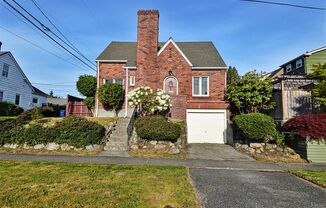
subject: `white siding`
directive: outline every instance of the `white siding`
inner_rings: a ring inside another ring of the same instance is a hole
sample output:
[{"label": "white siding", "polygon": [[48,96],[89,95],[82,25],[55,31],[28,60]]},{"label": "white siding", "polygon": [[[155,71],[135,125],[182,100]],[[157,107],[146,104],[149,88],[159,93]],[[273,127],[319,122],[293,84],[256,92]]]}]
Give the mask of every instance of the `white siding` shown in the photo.
[{"label": "white siding", "polygon": [[[25,109],[29,109],[33,107],[32,104],[32,89],[23,75],[20,70],[15,63],[15,62],[8,53],[7,54],[1,55],[0,58],[0,91],[4,91],[4,97],[3,101],[11,102],[14,103],[15,101],[16,94],[19,94],[21,98],[20,97],[20,102],[19,106],[20,106]],[[9,67],[9,72],[8,77],[3,77],[2,75],[3,65],[8,63]]]},{"label": "white siding", "polygon": [[38,100],[38,103],[37,104],[33,103],[32,107],[41,107],[42,105],[47,103],[47,97],[42,96],[34,94],[32,94],[32,99],[35,98],[39,99]]}]

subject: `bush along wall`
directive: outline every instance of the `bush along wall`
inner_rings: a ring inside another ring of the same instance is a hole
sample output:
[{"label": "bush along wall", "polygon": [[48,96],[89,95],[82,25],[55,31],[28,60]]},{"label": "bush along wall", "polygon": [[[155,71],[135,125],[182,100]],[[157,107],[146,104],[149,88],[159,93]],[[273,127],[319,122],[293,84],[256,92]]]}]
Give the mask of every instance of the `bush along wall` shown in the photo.
[{"label": "bush along wall", "polygon": [[83,148],[89,145],[101,144],[103,138],[105,134],[105,128],[97,123],[89,121],[85,118],[69,116],[64,118],[61,122],[56,123],[54,126],[48,127],[43,126],[39,124],[30,124],[21,120],[8,120],[0,122],[0,145],[7,147],[14,145],[37,146],[33,149],[41,148],[40,149],[44,148],[45,144],[51,143],[53,148],[59,149],[58,145],[66,145],[68,149],[73,147],[78,148]]},{"label": "bush along wall", "polygon": [[185,133],[184,130],[184,123],[182,122],[177,123],[170,121],[166,118],[162,116],[158,115],[154,115],[150,116],[145,116],[137,118],[135,122],[133,132],[129,142],[131,151],[143,151],[159,153],[178,154],[182,149],[183,144],[182,139]]},{"label": "bush along wall", "polygon": [[286,141],[290,146],[294,149],[303,157],[309,161],[314,162],[326,163],[326,114],[316,114],[314,115],[308,115],[295,117],[289,120],[284,124],[283,128],[285,132],[291,134],[287,134]]},{"label": "bush along wall", "polygon": [[278,144],[278,145],[282,145],[284,140],[282,135],[281,133],[277,131],[275,122],[274,122],[273,118],[267,115],[260,113],[249,113],[247,114],[242,114],[235,116],[233,120],[235,124],[236,130],[240,135],[250,142],[274,142]]}]

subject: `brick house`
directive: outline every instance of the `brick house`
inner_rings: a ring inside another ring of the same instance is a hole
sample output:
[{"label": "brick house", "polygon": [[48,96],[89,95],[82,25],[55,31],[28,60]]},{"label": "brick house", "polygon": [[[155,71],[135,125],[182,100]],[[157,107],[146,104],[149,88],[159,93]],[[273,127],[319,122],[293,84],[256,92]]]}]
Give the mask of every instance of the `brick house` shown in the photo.
[{"label": "brick house", "polygon": [[[175,42],[171,37],[165,42],[158,42],[159,22],[159,12],[156,10],[138,10],[138,29],[137,42],[111,42],[103,52],[97,57],[97,75],[98,87],[106,82],[110,82],[123,84],[126,96],[129,91],[141,86],[148,86],[154,89],[160,88],[170,95],[172,106],[170,110],[171,118],[180,119],[186,119],[188,130],[188,142],[193,143],[226,143],[226,117],[228,104],[225,102],[224,97],[226,85],[226,65],[212,42]],[[95,116],[99,117],[106,116],[113,116],[112,112],[104,108],[100,102],[96,99]],[[128,105],[126,98],[124,104],[117,116],[130,116],[132,111]]]}]

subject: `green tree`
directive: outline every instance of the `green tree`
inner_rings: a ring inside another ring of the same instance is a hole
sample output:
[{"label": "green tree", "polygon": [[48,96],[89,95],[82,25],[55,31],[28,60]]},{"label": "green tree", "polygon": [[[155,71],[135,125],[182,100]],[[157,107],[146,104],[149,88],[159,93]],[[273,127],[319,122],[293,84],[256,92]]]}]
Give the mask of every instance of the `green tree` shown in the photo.
[{"label": "green tree", "polygon": [[98,97],[100,102],[106,106],[113,109],[117,115],[117,110],[120,105],[122,104],[123,98],[123,86],[120,84],[111,83],[107,83],[105,84],[100,86],[98,92]]},{"label": "green tree", "polygon": [[247,73],[242,77],[237,80],[233,83],[229,85],[227,90],[226,97],[230,102],[237,110],[237,112],[242,113],[259,112],[265,110],[270,110],[274,108],[274,103],[271,103],[272,93],[272,88],[271,79],[267,78],[263,78],[261,74],[256,73],[256,71],[252,71]]},{"label": "green tree", "polygon": [[312,74],[309,76],[317,80],[317,84],[314,88],[312,93],[314,101],[315,101],[323,107],[325,108],[326,106],[326,63],[324,64],[317,64],[313,65]]},{"label": "green tree", "polygon": [[229,85],[233,83],[239,79],[239,75],[237,69],[234,67],[229,66],[227,72],[227,85]]},{"label": "green tree", "polygon": [[91,75],[81,75],[78,80],[76,84],[76,85],[78,92],[84,96],[89,97],[94,97],[96,93],[97,84],[96,77]]},{"label": "green tree", "polygon": [[85,106],[86,105],[88,109],[92,111],[94,107],[95,103],[95,98],[93,97],[86,97],[83,102],[84,102]]}]

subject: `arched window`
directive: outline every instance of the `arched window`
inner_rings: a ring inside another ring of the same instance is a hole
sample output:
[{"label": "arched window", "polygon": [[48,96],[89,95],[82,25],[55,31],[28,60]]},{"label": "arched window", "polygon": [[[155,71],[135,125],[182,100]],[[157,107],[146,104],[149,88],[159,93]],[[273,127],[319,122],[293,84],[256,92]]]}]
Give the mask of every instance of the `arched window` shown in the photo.
[{"label": "arched window", "polygon": [[169,76],[165,78],[163,86],[163,90],[166,91],[164,92],[170,95],[178,95],[178,80],[173,76]]}]

